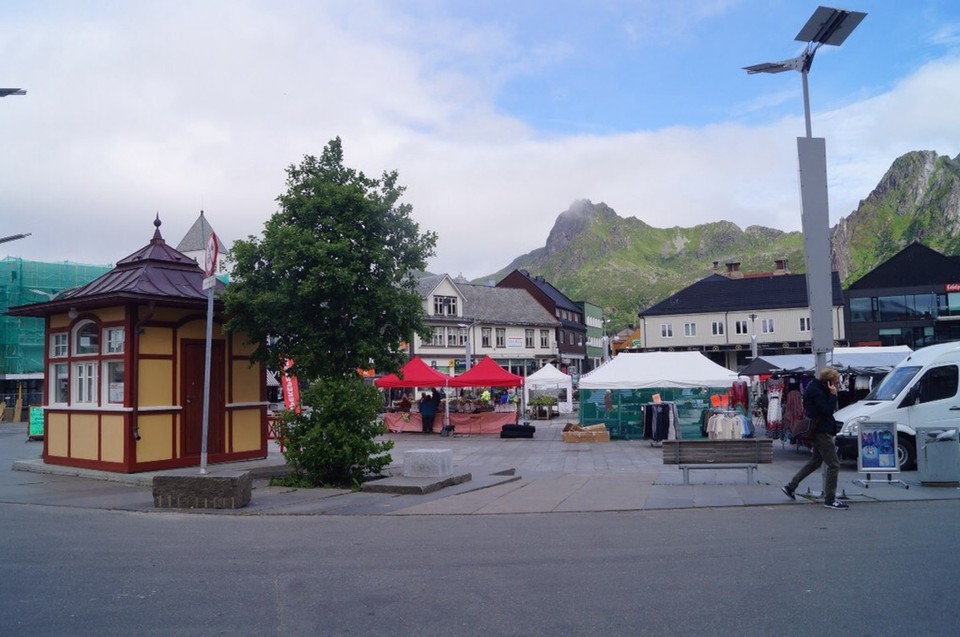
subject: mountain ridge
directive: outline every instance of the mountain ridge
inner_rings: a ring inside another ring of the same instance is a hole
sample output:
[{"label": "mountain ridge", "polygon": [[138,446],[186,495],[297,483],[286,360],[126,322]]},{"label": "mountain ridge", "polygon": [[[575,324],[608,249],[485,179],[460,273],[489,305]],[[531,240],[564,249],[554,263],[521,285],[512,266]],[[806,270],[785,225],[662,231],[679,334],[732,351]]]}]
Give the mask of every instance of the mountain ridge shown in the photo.
[{"label": "mountain ridge", "polygon": [[[687,227],[656,228],[635,217],[621,217],[605,203],[581,199],[559,214],[543,246],[517,257],[499,271],[475,281],[498,280],[516,268],[543,276],[574,301],[586,300],[602,307],[616,329],[635,323],[637,312],[713,273],[726,271],[726,263],[739,263],[742,273],[772,272],[776,260],[786,260],[788,272],[804,273],[802,234],[753,224],[743,229],[732,222],[723,220]],[[831,260],[846,286],[915,240],[947,254],[960,253],[960,156],[952,159],[932,151],[912,151],[897,158],[872,191],[851,214],[841,218],[831,230]]]}]

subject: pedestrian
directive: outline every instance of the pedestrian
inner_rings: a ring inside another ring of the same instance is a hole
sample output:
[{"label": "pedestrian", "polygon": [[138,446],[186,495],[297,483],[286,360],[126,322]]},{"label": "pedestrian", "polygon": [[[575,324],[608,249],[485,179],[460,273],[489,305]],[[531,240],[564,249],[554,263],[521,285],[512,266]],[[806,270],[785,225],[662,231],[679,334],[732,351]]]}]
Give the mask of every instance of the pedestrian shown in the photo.
[{"label": "pedestrian", "polygon": [[432,391],[430,394],[424,393],[421,398],[419,407],[422,424],[422,433],[432,433],[433,431],[435,417],[439,400]]},{"label": "pedestrian", "polygon": [[826,368],[820,373],[818,378],[811,381],[804,393],[803,404],[806,415],[812,422],[812,457],[797,473],[788,484],[780,488],[789,499],[795,499],[795,492],[802,480],[826,463],[824,491],[824,506],[829,509],[840,510],[850,507],[836,498],[837,483],[840,464],[834,439],[837,432],[837,424],[833,415],[837,408],[837,386],[840,374],[832,368]]}]

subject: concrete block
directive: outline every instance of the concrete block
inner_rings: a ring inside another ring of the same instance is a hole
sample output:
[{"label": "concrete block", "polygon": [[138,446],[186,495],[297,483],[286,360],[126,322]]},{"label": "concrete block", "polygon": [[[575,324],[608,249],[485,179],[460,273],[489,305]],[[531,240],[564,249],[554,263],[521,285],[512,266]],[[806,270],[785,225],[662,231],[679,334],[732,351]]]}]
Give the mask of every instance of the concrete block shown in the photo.
[{"label": "concrete block", "polygon": [[156,508],[194,508],[217,509],[235,509],[247,506],[251,500],[252,480],[250,473],[245,471],[220,471],[203,475],[199,474],[197,469],[191,469],[155,476],[153,480],[153,495]]},{"label": "concrete block", "polygon": [[403,477],[424,478],[445,477],[453,474],[453,455],[451,449],[418,449],[405,452],[403,462]]}]

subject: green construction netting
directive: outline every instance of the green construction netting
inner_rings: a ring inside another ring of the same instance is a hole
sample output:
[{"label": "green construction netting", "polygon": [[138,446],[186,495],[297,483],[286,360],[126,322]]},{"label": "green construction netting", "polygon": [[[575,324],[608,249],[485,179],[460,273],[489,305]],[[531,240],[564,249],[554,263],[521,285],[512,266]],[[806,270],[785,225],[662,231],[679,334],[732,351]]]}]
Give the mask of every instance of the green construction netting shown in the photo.
[{"label": "green construction netting", "polygon": [[13,257],[6,257],[0,261],[0,374],[42,373],[44,354],[44,318],[6,316],[7,309],[16,306],[41,302],[66,289],[83,285],[112,269],[111,265],[93,265],[68,262],[54,263],[35,262]]}]

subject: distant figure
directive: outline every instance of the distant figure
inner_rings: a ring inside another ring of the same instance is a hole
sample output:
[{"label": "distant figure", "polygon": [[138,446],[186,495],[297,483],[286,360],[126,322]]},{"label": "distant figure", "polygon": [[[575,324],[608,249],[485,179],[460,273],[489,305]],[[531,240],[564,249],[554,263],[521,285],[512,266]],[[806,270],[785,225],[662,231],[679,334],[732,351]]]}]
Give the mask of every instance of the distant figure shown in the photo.
[{"label": "distant figure", "polygon": [[405,392],[398,404],[398,410],[404,412],[409,412],[411,408],[411,402],[407,394]]},{"label": "distant figure", "polygon": [[426,392],[422,394],[419,408],[421,417],[423,433],[432,433],[434,424],[435,417],[439,403],[439,399],[436,394],[432,392],[428,394]]}]

